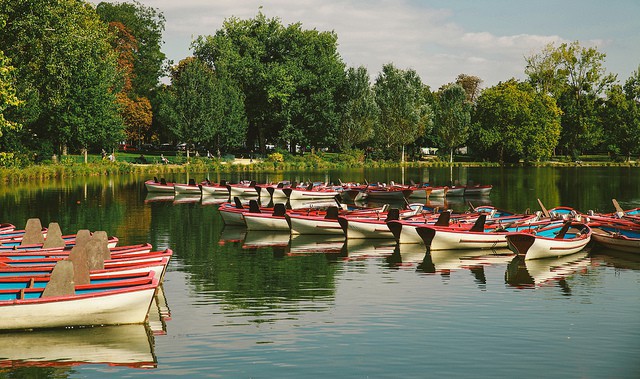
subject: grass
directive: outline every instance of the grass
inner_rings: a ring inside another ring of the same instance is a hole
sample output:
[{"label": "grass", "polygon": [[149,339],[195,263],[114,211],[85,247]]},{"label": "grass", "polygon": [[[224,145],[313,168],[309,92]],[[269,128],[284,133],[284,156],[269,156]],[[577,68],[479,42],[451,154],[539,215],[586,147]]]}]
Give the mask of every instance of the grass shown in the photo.
[{"label": "grass", "polygon": [[543,162],[504,164],[493,162],[462,162],[457,158],[453,163],[437,160],[400,162],[394,161],[377,161],[365,160],[363,156],[355,154],[324,153],[299,156],[284,155],[273,161],[268,158],[247,163],[245,159],[241,164],[231,156],[220,159],[211,159],[204,157],[190,157],[188,164],[184,153],[179,152],[175,155],[167,156],[170,164],[161,164],[160,155],[145,154],[146,164],[136,163],[141,154],[135,153],[118,152],[115,162],[104,160],[98,155],[89,155],[85,165],[84,156],[76,155],[63,156],[55,161],[46,161],[24,167],[18,166],[0,167],[0,182],[11,182],[44,180],[56,178],[141,173],[159,176],[174,173],[194,173],[215,171],[222,172],[270,172],[286,170],[330,169],[366,167],[374,168],[413,167],[466,167],[535,166],[539,167],[550,166],[603,166],[640,167],[640,161],[622,162],[613,162],[606,156],[586,156],[580,161],[570,161],[566,159],[559,159]]}]

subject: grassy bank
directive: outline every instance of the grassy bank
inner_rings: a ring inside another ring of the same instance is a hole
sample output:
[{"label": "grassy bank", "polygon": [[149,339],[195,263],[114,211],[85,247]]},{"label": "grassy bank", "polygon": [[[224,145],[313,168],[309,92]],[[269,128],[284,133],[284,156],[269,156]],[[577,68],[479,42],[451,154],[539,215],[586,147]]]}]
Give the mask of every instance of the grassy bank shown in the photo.
[{"label": "grassy bank", "polygon": [[16,165],[7,167],[0,167],[0,182],[6,183],[19,181],[44,180],[56,178],[143,173],[152,176],[163,176],[167,174],[191,172],[195,173],[216,171],[222,173],[245,172],[271,172],[296,170],[361,168],[425,167],[498,167],[502,166],[573,167],[605,166],[640,167],[640,161],[624,162],[613,162],[602,157],[598,158],[590,157],[582,161],[555,160],[543,162],[508,164],[501,164],[494,162],[447,162],[438,160],[401,162],[395,161],[373,161],[342,154],[307,154],[303,156],[279,157],[278,156],[255,160],[245,158],[239,159],[231,157],[224,159],[210,159],[202,157],[192,157],[188,160],[183,156],[170,156],[170,164],[162,164],[159,156],[146,156],[144,164],[139,163],[140,154],[119,153],[115,162],[106,161],[99,156],[90,156],[84,164],[84,156],[66,156],[59,159],[21,167]]}]

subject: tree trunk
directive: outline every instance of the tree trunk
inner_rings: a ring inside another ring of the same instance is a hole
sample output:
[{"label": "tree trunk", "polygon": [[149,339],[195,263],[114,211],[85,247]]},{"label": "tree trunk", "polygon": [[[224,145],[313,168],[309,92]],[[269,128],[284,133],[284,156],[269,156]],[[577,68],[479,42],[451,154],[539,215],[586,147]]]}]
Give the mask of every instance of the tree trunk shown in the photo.
[{"label": "tree trunk", "polygon": [[453,161],[453,154],[454,148],[452,148],[454,147],[450,148],[450,163],[454,162]]}]

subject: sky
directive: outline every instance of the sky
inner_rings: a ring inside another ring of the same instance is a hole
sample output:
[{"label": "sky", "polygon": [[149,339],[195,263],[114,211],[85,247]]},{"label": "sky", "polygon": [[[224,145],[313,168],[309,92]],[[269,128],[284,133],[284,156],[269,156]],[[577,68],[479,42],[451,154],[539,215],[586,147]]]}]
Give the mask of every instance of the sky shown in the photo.
[{"label": "sky", "polygon": [[482,79],[482,87],[486,88],[511,78],[524,79],[525,57],[538,53],[549,43],[559,44],[578,40],[582,46],[595,48],[606,55],[604,66],[607,72],[617,74],[619,81],[623,82],[640,66],[640,0],[440,0],[351,0],[149,0],[138,0],[141,4],[158,9],[166,18],[163,51],[175,64],[192,53],[190,47],[191,41],[200,35],[212,35],[221,28],[224,20],[231,17],[246,19],[254,18],[260,11],[268,18],[278,18],[284,26],[300,21],[303,29],[315,29],[319,31],[334,31],[338,37],[338,51],[346,65],[351,67],[366,66],[373,82],[385,64],[392,63],[399,69],[414,69],[425,83],[435,91],[443,85],[454,81],[459,74],[475,75]]}]

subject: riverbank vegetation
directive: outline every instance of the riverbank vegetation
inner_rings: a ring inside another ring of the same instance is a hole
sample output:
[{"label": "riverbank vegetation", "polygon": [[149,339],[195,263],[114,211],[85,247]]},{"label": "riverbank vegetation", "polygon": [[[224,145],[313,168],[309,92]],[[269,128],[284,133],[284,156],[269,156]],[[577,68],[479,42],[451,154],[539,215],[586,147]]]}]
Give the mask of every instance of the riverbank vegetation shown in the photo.
[{"label": "riverbank vegetation", "polygon": [[[435,90],[426,85],[413,68],[402,69],[389,62],[373,79],[365,67],[347,67],[337,51],[337,33],[306,29],[300,22],[284,26],[278,18],[269,18],[260,12],[252,19],[228,18],[220,29],[196,38],[191,46],[193,55],[176,63],[168,61],[161,48],[165,20],[161,11],[135,2],[97,4],[74,0],[18,0],[0,3],[0,163],[3,177],[12,172],[19,177],[122,172],[172,169],[173,165],[160,165],[159,153],[171,157],[181,170],[202,166],[223,170],[265,170],[370,166],[463,164],[504,165],[580,164],[589,155],[605,157],[604,161],[634,165],[640,151],[640,67],[622,84],[604,68],[606,55],[577,41],[549,46],[523,59],[524,81],[508,78],[492,87],[482,88],[482,78],[463,73]],[[116,153],[123,158],[133,149],[132,163],[141,153],[158,160],[147,165],[103,161],[105,154]],[[239,157],[250,158],[250,165],[232,163]]]}]

